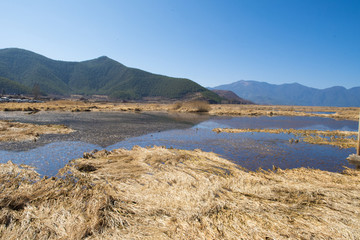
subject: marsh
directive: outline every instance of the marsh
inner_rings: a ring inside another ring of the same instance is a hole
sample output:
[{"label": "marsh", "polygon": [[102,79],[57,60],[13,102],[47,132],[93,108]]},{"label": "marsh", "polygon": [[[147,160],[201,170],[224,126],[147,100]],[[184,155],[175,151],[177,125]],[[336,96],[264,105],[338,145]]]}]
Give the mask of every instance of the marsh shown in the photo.
[{"label": "marsh", "polygon": [[280,168],[284,169],[289,168],[307,167],[336,172],[340,172],[346,167],[354,167],[345,159],[349,154],[353,153],[354,149],[340,149],[336,147],[313,145],[305,143],[291,144],[288,140],[292,137],[288,134],[247,133],[228,134],[224,133],[218,134],[211,131],[215,128],[276,128],[283,127],[301,129],[336,130],[346,130],[353,131],[357,129],[357,123],[353,121],[314,117],[288,117],[284,116],[272,117],[265,116],[249,117],[216,116],[205,114],[154,112],[40,112],[31,116],[23,112],[0,112],[0,118],[7,120],[16,119],[16,121],[39,124],[62,124],[75,131],[68,134],[55,134],[41,135],[37,141],[13,142],[0,143],[0,161],[4,163],[11,159],[14,163],[30,165],[37,168],[38,172],[43,175],[53,176],[70,160],[82,157],[83,153],[94,150],[123,148],[130,149],[134,146],[163,146],[174,148],[192,150],[197,149],[217,153],[249,170]]}]

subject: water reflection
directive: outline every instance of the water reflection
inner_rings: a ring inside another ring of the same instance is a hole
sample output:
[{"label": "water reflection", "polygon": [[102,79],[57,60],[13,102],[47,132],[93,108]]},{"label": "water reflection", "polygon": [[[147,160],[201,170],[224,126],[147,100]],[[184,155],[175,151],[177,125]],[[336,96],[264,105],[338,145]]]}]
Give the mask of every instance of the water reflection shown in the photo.
[{"label": "water reflection", "polygon": [[222,126],[217,127],[242,128],[285,128],[306,129],[329,130],[357,131],[357,123],[353,121],[345,120],[337,120],[328,118],[312,117],[289,117],[283,116],[271,117],[264,116],[260,117],[243,117],[231,118],[219,119],[219,121],[215,119],[210,120]]},{"label": "water reflection", "polygon": [[201,122],[209,119],[210,115],[188,114],[181,114],[175,113],[171,114],[161,113],[134,113],[112,112],[82,112],[78,113],[60,112],[40,112],[34,115],[29,115],[22,112],[0,112],[0,119],[13,120],[29,123],[44,124],[63,124],[77,131],[66,135],[42,135],[36,143],[30,141],[24,142],[0,143],[0,149],[16,151],[24,151],[46,145],[54,142],[73,141],[79,141],[101,146],[103,148],[132,137],[144,135],[153,132],[157,132],[172,129],[182,129],[191,127]]},{"label": "water reflection", "polygon": [[53,176],[57,174],[58,170],[62,168],[67,164],[69,160],[78,158],[82,158],[84,152],[88,152],[94,149],[99,149],[100,146],[77,141],[73,142],[66,141],[64,142],[60,142],[52,143],[33,149],[25,151],[8,151],[0,150],[0,162],[4,163],[8,161],[11,161],[16,164],[24,164],[29,165],[35,167],[37,172],[42,175]]},{"label": "water reflection", "polygon": [[[19,152],[25,143],[17,143],[16,151],[6,151],[9,145],[0,144],[0,162],[12,161],[19,164],[23,163],[29,165],[37,167],[40,174],[47,175],[53,175],[70,160],[81,157],[84,152],[88,152],[94,149],[105,149],[125,148],[130,149],[135,145],[146,147],[155,145],[193,150],[197,148],[207,151],[212,151],[250,170],[263,169],[271,169],[275,166],[284,169],[288,168],[307,167],[337,172],[343,170],[343,166],[353,167],[345,158],[355,150],[351,149],[340,149],[336,147],[315,145],[303,143],[291,144],[288,140],[293,136],[285,134],[249,133],[215,133],[211,130],[218,127],[241,128],[290,128],[332,130],[338,129],[345,130],[357,130],[357,123],[350,121],[337,121],[333,119],[302,117],[213,117],[207,115],[181,114],[177,113],[171,114],[161,113],[153,114],[143,113],[139,114],[117,113],[83,113],[79,114],[67,113],[68,114],[38,116],[36,121],[43,122],[48,120],[56,123],[65,124],[78,130],[76,134],[69,136],[47,136],[41,140],[44,145],[38,146],[34,149],[29,147]],[[25,118],[19,120],[24,121]]]},{"label": "water reflection", "polygon": [[322,146],[303,143],[292,144],[287,140],[294,136],[286,134],[246,133],[215,133],[210,130],[216,125],[213,121],[206,121],[189,129],[181,130],[174,130],[132,138],[108,147],[108,150],[119,148],[124,148],[131,149],[135,144],[143,147],[156,145],[191,150],[198,148],[203,150],[217,153],[228,159],[233,161],[250,170],[256,170],[261,167],[263,169],[270,169],[274,166],[284,169],[302,167],[308,167],[337,172],[342,170],[344,166],[350,167],[345,158],[353,151],[350,149],[341,149],[331,146]]}]

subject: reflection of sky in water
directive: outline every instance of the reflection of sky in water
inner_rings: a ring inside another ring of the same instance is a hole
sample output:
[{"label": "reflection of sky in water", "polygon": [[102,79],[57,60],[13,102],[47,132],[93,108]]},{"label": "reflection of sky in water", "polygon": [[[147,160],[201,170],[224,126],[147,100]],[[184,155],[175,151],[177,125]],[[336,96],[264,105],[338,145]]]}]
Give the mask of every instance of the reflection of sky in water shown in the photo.
[{"label": "reflection of sky in water", "polygon": [[264,169],[270,169],[274,166],[286,169],[286,168],[305,167],[317,168],[330,171],[341,171],[344,166],[350,166],[345,158],[355,150],[351,149],[339,149],[335,147],[314,145],[303,143],[292,144],[288,141],[294,135],[282,134],[252,133],[215,133],[202,125],[185,130],[173,130],[154,134],[150,134],[140,137],[132,138],[114,145],[107,147],[108,150],[119,148],[124,148],[131,149],[135,144],[143,147],[156,145],[191,150],[198,148],[203,150],[217,153],[228,159],[233,161],[250,170],[255,170],[260,167]]},{"label": "reflection of sky in water", "polygon": [[[255,170],[259,168],[270,169],[274,166],[284,168],[308,167],[331,171],[341,171],[344,165],[350,167],[346,159],[349,154],[354,153],[355,149],[340,149],[336,147],[315,145],[303,143],[292,144],[287,141],[295,136],[289,134],[245,133],[215,133],[211,130],[218,127],[227,128],[288,128],[333,130],[337,129],[357,131],[357,123],[350,121],[336,121],[332,119],[301,117],[260,117],[250,118],[240,117],[236,118],[222,117],[217,117],[187,129],[158,132],[128,139],[107,147],[108,150],[123,148],[131,149],[135,144],[143,147],[156,145],[191,150],[198,148],[206,151],[210,151],[220,154],[225,158],[233,161],[250,170]],[[38,148],[23,152],[0,151],[0,162],[6,162],[10,160],[18,164],[25,164],[37,167],[38,173],[46,175],[55,175],[58,169],[62,168],[69,160],[82,157],[83,152],[88,152],[94,149],[101,150],[100,146],[82,142],[64,141],[49,144]]]},{"label": "reflection of sky in water", "polygon": [[329,130],[344,130],[357,131],[358,123],[353,121],[344,120],[338,121],[333,119],[316,117],[286,117],[282,116],[278,117],[267,117],[264,116],[260,117],[246,117],[228,118],[220,119],[216,118],[211,120],[217,123],[217,127],[240,128],[285,128],[306,129]]},{"label": "reflection of sky in water", "polygon": [[44,146],[26,151],[16,152],[8,151],[4,151],[0,150],[0,162],[6,162],[10,160],[14,163],[19,164],[24,164],[36,167],[36,171],[41,174],[46,175],[52,176],[57,174],[58,170],[63,167],[68,161],[72,159],[81,158],[84,152],[88,152],[100,147],[95,145],[81,142],[72,142],[69,141],[65,142],[59,142],[48,144]]}]

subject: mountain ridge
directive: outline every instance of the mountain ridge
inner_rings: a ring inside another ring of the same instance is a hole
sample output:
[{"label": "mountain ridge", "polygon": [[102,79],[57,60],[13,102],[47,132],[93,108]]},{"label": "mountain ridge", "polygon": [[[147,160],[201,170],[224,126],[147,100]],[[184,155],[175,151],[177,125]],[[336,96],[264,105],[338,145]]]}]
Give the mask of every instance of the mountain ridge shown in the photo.
[{"label": "mountain ridge", "polygon": [[97,58],[78,62],[72,61],[54,60],[33,52],[27,50],[16,48],[8,48],[4,49],[0,49],[0,77],[4,78],[22,85],[26,88],[31,88],[37,83],[43,93],[67,96],[74,94],[90,95],[97,94],[107,95],[115,99],[130,100],[140,100],[147,97],[160,97],[164,99],[182,99],[197,96],[211,102],[220,102],[221,98],[216,94],[188,79],[182,78],[175,78],[148,72],[135,68],[128,67],[106,56],[102,56]]},{"label": "mountain ridge", "polygon": [[360,107],[360,87],[346,88],[342,86],[336,86],[320,89],[310,87],[297,83],[273,84],[251,80],[241,80],[236,82],[217,86],[210,89],[227,90],[231,90],[241,97],[259,104],[284,105],[295,105],[318,106],[354,107]]}]

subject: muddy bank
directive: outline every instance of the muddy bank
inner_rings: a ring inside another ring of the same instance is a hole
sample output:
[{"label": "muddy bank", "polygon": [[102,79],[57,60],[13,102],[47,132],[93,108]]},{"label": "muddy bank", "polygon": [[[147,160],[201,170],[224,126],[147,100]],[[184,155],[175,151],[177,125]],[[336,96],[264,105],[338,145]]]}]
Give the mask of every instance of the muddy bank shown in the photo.
[{"label": "muddy bank", "polygon": [[250,105],[235,105],[231,104],[213,105],[194,103],[176,103],[172,104],[140,103],[97,103],[77,101],[61,100],[63,101],[52,101],[41,103],[0,103],[0,111],[28,111],[34,113],[41,111],[57,111],[80,112],[104,112],[108,111],[129,112],[152,111],[183,112],[207,112],[212,115],[250,116],[300,116],[321,117],[338,119],[343,120],[350,120],[357,121],[359,117],[360,108],[352,107],[318,107],[296,106],[272,106]]},{"label": "muddy bank", "polygon": [[36,142],[0,142],[0,149],[6,150],[23,151],[56,142],[73,141],[80,141],[96,145],[102,148],[109,146],[128,138],[145,135],[145,134],[172,129],[181,129],[188,128],[202,121],[209,119],[210,115],[204,115],[185,113],[174,113],[170,114],[158,112],[143,112],[139,113],[131,112],[65,112],[52,111],[48,112],[40,112],[36,114],[30,115],[23,112],[0,112],[0,119],[11,120],[17,119],[15,124],[21,124],[17,122],[36,124],[35,125],[43,125],[54,124],[67,126],[75,131],[65,135],[54,134],[40,135]]},{"label": "muddy bank", "polygon": [[60,178],[41,179],[30,169],[21,169],[12,163],[0,164],[0,235],[5,239],[25,238],[34,239],[222,239],[311,239],[356,239],[360,237],[360,224],[359,220],[360,204],[360,175],[358,171],[347,169],[343,174],[303,168],[287,170],[248,172],[243,170],[236,165],[212,153],[159,148],[146,148],[134,147],[133,150],[116,149],[111,152],[103,151],[85,155],[86,158],[75,160],[61,171],[64,175]]},{"label": "muddy bank", "polygon": [[34,142],[38,140],[41,135],[50,134],[69,134],[75,131],[71,129],[64,125],[56,125],[54,124],[42,125],[26,123],[21,123],[17,122],[7,121],[0,120],[0,142],[11,142],[28,141],[32,141]]},{"label": "muddy bank", "polygon": [[355,131],[344,131],[336,130],[332,131],[328,130],[326,131],[316,130],[290,129],[250,129],[248,128],[242,129],[220,128],[216,128],[212,130],[217,133],[225,132],[228,133],[238,133],[253,132],[264,133],[279,134],[283,133],[288,134],[292,134],[296,137],[289,138],[290,143],[297,143],[300,141],[302,141],[313,144],[325,145],[329,145],[336,146],[342,148],[355,148],[357,144],[356,136],[359,134]]}]

